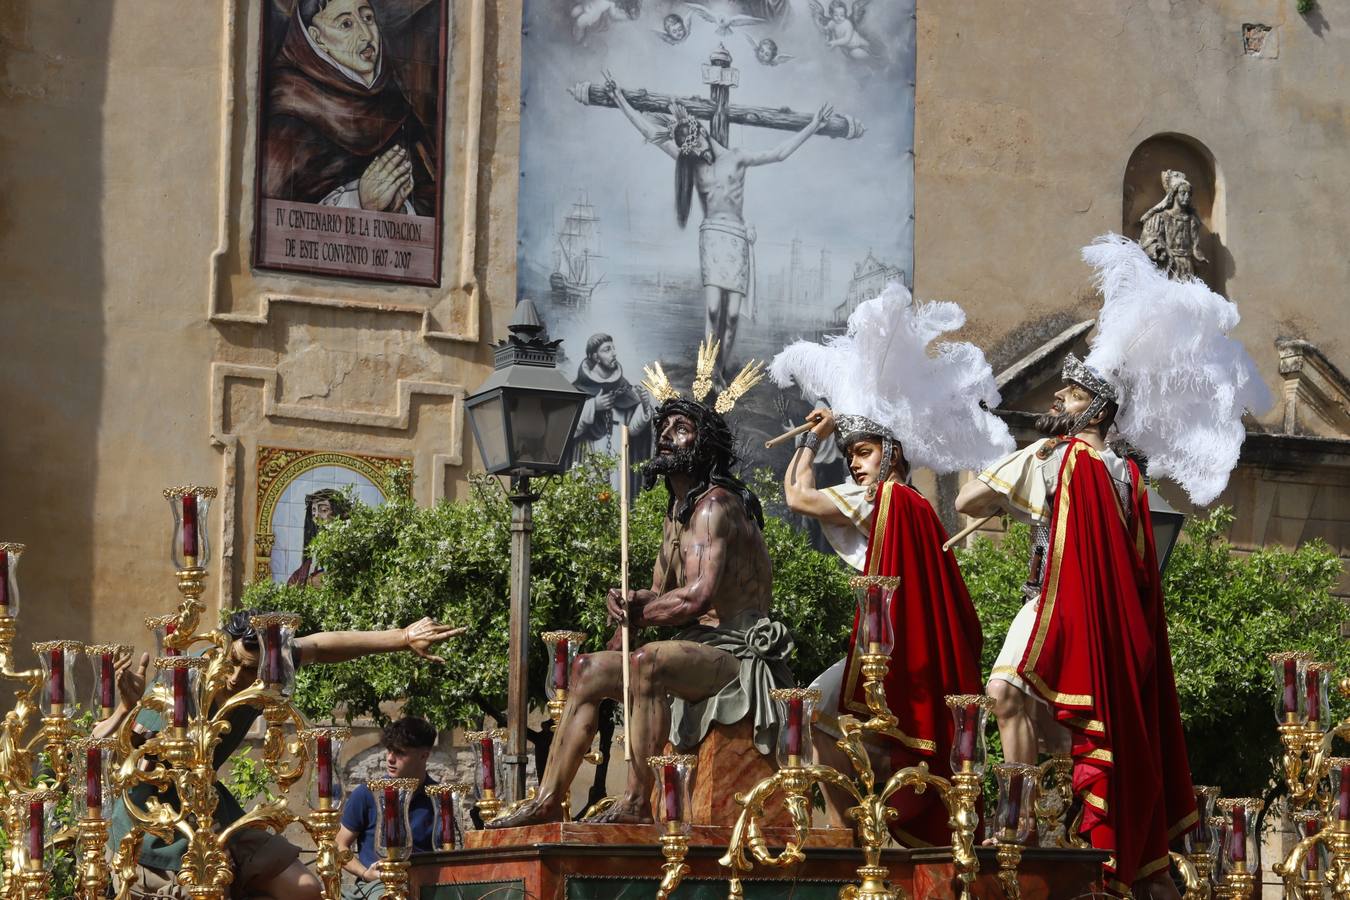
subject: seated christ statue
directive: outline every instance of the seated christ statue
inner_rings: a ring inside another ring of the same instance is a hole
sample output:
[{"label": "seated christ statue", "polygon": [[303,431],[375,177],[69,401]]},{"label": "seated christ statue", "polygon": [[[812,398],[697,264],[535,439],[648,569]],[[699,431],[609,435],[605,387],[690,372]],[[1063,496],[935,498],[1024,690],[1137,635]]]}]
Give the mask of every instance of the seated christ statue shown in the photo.
[{"label": "seated christ statue", "polygon": [[[608,592],[610,618],[622,627],[666,626],[680,629],[672,639],[650,642],[632,652],[629,733],[633,743],[626,790],[616,804],[592,822],[652,823],[651,795],[655,777],[646,759],[662,752],[668,740],[681,752],[693,751],[714,724],[730,725],[749,719],[758,751],[769,756],[778,737],[771,689],[793,685],[787,659],[794,647],[788,628],[770,617],[772,576],[770,561],[761,531],[763,520],[759,499],[730,472],[736,461],[733,435],[723,416],[698,401],[668,395],[656,414],[657,453],[642,471],[648,488],[663,477],[670,495],[662,545],[650,589],[631,591],[625,606],[621,590]],[[617,631],[607,651],[579,656],[574,663],[568,700],[535,800],[488,825],[496,829],[562,820],[562,801],[596,732],[601,700],[623,698],[621,632]]]}]

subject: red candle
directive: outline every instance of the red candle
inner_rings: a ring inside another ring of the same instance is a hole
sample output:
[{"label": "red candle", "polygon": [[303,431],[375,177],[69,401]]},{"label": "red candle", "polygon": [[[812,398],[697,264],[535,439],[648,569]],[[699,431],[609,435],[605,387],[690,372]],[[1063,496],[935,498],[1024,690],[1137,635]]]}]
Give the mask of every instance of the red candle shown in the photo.
[{"label": "red candle", "polygon": [[387,786],[384,790],[384,815],[385,843],[386,847],[402,847],[406,843],[402,831],[399,813],[399,800],[397,788]]},{"label": "red candle", "polygon": [[[1310,873],[1315,873],[1318,869],[1318,859],[1319,853],[1318,849],[1315,845],[1307,854],[1306,863],[1306,871]],[[1320,830],[1319,826],[1316,820],[1309,820],[1305,823],[1305,837],[1310,837],[1316,835]]]},{"label": "red candle", "polygon": [[267,649],[264,678],[265,683],[272,684],[280,684],[282,680],[282,655],[280,625],[276,623],[267,625],[265,630]]},{"label": "red candle", "polygon": [[49,688],[50,702],[53,707],[65,705],[64,652],[60,647],[50,650],[50,659]]},{"label": "red candle", "polygon": [[[169,636],[174,634],[176,630],[176,623],[169,623],[164,626],[166,639]],[[165,655],[170,656],[175,656],[180,655],[180,652],[176,649],[166,646],[165,651]]]},{"label": "red candle", "polygon": [[679,781],[676,766],[672,764],[668,764],[663,767],[664,813],[665,822],[681,821],[681,800],[679,790]]},{"label": "red candle", "polygon": [[1316,724],[1320,719],[1320,675],[1318,671],[1312,668],[1308,668],[1305,673],[1306,683],[1306,696],[1307,716],[1308,722]]},{"label": "red candle", "polygon": [[186,668],[179,667],[172,669],[172,690],[173,696],[172,725],[176,728],[186,728],[188,716],[187,697],[188,672]]},{"label": "red candle", "polygon": [[44,821],[45,811],[44,802],[36,800],[29,803],[28,849],[30,865],[35,863],[35,867],[40,867],[44,858]]},{"label": "red candle", "polygon": [[1338,819],[1343,822],[1350,821],[1350,765],[1340,769],[1340,776],[1338,796]]},{"label": "red candle", "polygon": [[1020,808],[1024,786],[1024,775],[1020,772],[1015,772],[1008,777],[1008,796],[1004,819],[1002,826],[1007,831],[1016,832],[1021,812]]},{"label": "red candle", "polygon": [[553,681],[556,690],[567,690],[569,682],[569,640],[563,639],[556,643],[554,652]]},{"label": "red candle", "polygon": [[1296,680],[1296,661],[1292,658],[1284,660],[1283,666],[1283,678],[1284,682],[1283,701],[1283,709],[1286,714],[1297,712]]},{"label": "red candle", "polygon": [[86,804],[92,817],[102,806],[102,753],[97,747],[87,747],[86,752]]},{"label": "red candle", "polygon": [[976,740],[976,728],[979,717],[979,706],[976,702],[966,705],[961,725],[958,748],[959,759],[964,762],[974,761]]},{"label": "red candle", "polygon": [[322,801],[332,801],[332,739],[330,735],[321,734],[316,736],[316,773],[318,798]]},{"label": "red candle", "polygon": [[439,808],[442,843],[443,849],[454,849],[456,842],[456,837],[454,821],[454,801],[452,795],[447,795],[439,798]]},{"label": "red candle", "polygon": [[802,734],[803,704],[802,698],[793,696],[788,702],[787,750],[789,757],[797,757],[801,756]]},{"label": "red candle", "polygon": [[[1230,840],[1231,844],[1229,857],[1232,862],[1246,862],[1246,836],[1245,809],[1241,806],[1234,806],[1231,815]],[[1347,797],[1343,789],[1342,798]]]},{"label": "red candle", "polygon": [[191,492],[182,497],[182,524],[183,554],[187,563],[195,564],[198,554],[198,533],[197,496]]},{"label": "red candle", "polygon": [[483,738],[480,742],[482,773],[482,789],[486,791],[490,790],[495,791],[495,762],[493,742],[490,736]]},{"label": "red candle", "polygon": [[10,604],[9,593],[9,568],[8,551],[0,550],[0,607],[8,608]]},{"label": "red candle", "polygon": [[869,653],[872,644],[879,644],[881,640],[882,590],[879,586],[873,585],[868,587],[866,599],[866,622],[867,640],[869,647]]},{"label": "red candle", "polygon": [[99,704],[104,709],[110,709],[115,705],[114,655],[108,651],[100,655],[99,674]]}]

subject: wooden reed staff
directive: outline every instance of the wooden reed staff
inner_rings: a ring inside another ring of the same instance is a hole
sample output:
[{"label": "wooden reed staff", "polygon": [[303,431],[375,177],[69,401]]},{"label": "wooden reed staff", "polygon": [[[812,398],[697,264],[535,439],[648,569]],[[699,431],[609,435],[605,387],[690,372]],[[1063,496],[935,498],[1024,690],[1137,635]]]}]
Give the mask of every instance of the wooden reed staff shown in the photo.
[{"label": "wooden reed staff", "polygon": [[949,538],[942,546],[942,552],[946,552],[957,543],[995,517],[999,513],[993,513],[977,521],[971,523],[956,534]]},{"label": "wooden reed staff", "polygon": [[770,449],[791,439],[802,433],[807,431],[814,427],[815,422],[807,422],[766,441],[764,445],[766,449]]},{"label": "wooden reed staff", "polygon": [[620,465],[619,469],[620,481],[621,594],[624,606],[624,619],[620,626],[622,630],[621,636],[624,733],[624,761],[630,761],[632,750],[629,703],[630,687],[630,648],[629,597],[629,428],[625,425],[621,430]]}]

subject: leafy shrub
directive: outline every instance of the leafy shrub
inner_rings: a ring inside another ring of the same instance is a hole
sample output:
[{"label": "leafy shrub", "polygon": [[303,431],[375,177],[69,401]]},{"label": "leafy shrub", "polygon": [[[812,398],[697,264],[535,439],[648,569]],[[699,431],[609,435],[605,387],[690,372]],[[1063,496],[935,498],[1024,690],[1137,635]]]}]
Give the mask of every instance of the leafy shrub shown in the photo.
[{"label": "leafy shrub", "polygon": [[[243,603],[249,607],[301,613],[305,631],[398,628],[425,615],[469,628],[439,651],[447,665],[433,667],[405,654],[379,655],[339,665],[303,668],[298,674],[296,700],[307,715],[317,718],[379,716],[381,700],[404,699],[406,713],[423,716],[440,728],[479,721],[484,711],[503,709],[507,680],[507,628],[509,616],[510,501],[497,478],[472,475],[467,499],[423,508],[397,489],[382,507],[355,505],[350,519],[329,524],[310,547],[325,569],[321,586],[293,587],[259,581],[245,589]],[[619,503],[609,480],[614,460],[593,455],[561,476],[535,482],[541,498],[533,504],[530,633],[573,627],[588,633],[587,649],[600,649],[613,633],[606,621],[605,594],[619,583]],[[853,619],[846,569],[834,556],[813,550],[804,533],[771,516],[763,532],[775,570],[774,611],[798,638],[793,668],[799,679],[808,680],[844,654]],[[667,495],[662,487],[638,494],[630,514],[631,586],[646,587],[660,547]],[[531,701],[542,704],[547,665],[542,642],[534,638],[529,647]],[[777,484],[764,472],[754,480],[767,505],[779,500]]]}]

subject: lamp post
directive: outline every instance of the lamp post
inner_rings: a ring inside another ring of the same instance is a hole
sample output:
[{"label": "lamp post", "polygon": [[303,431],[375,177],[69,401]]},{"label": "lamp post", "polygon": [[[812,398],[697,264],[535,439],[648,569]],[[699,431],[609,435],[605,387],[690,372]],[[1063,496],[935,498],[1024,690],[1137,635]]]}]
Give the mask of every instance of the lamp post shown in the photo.
[{"label": "lamp post", "polygon": [[1185,515],[1176,510],[1154,488],[1148,487],[1148,498],[1151,523],[1154,536],[1159,572],[1160,577],[1164,572],[1171,553],[1181,533],[1185,519]]},{"label": "lamp post", "polygon": [[532,301],[525,299],[518,303],[506,338],[494,347],[494,372],[465,402],[475,441],[487,472],[510,477],[509,497],[512,504],[509,637],[508,740],[506,762],[511,768],[515,800],[524,798],[526,776],[527,658],[529,644],[530,546],[532,503],[539,496],[530,492],[530,478],[564,472],[570,464],[574,437],[586,394],[576,389],[556,368],[558,341],[551,341]]}]

